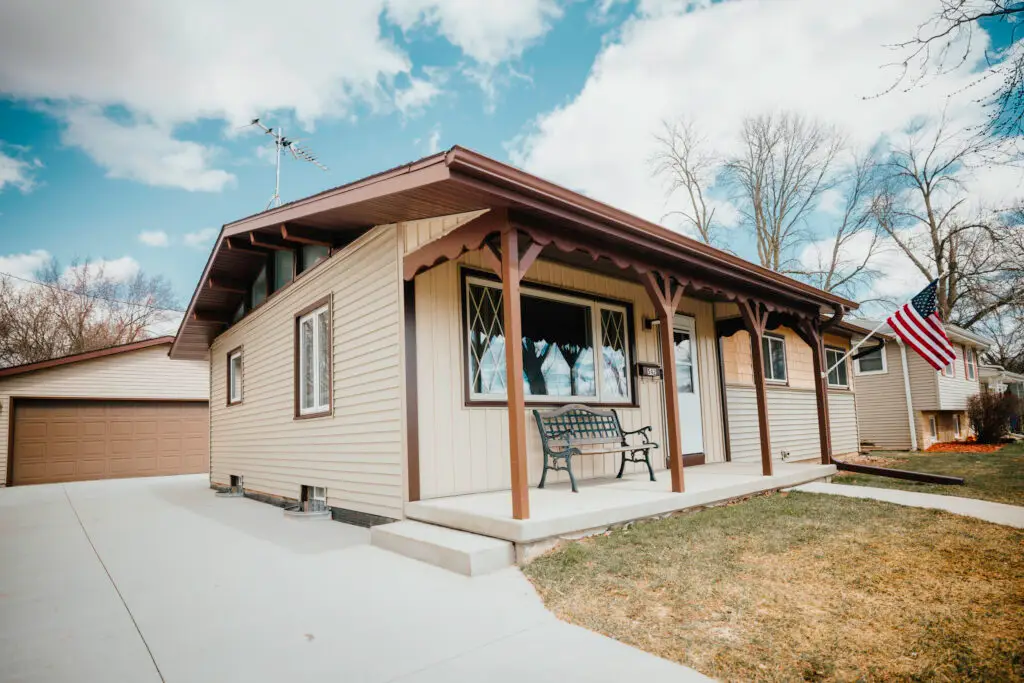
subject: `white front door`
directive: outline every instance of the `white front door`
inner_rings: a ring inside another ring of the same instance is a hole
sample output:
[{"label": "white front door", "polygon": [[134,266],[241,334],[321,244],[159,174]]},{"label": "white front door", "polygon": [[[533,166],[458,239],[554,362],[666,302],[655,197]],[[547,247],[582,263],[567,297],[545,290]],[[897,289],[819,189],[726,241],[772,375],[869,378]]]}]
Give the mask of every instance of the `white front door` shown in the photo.
[{"label": "white front door", "polygon": [[676,314],[673,337],[675,346],[675,370],[677,383],[679,416],[682,435],[682,449],[684,454],[703,453],[702,419],[699,386],[699,371],[695,340],[696,339],[694,318]]}]

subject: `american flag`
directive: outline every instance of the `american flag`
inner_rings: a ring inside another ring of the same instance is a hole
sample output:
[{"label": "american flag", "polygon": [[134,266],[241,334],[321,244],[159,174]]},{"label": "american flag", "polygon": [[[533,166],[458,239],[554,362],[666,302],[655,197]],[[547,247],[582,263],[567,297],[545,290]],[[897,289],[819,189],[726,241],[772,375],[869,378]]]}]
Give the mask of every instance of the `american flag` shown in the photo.
[{"label": "american flag", "polygon": [[887,319],[887,323],[896,334],[936,369],[940,370],[956,360],[956,354],[945,332],[937,310],[937,286],[938,280],[934,280],[908,303],[901,307]]}]

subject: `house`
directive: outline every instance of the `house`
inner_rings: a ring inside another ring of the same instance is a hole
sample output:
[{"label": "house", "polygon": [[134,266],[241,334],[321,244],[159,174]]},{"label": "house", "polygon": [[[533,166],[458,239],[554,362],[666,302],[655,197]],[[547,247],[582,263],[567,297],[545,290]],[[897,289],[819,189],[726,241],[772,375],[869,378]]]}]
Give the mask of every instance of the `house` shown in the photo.
[{"label": "house", "polygon": [[[873,340],[866,343],[869,353],[859,353],[853,364],[854,375],[859,387],[858,402],[858,417],[861,443],[866,447],[899,450],[923,450],[935,443],[963,439],[968,436],[969,424],[966,412],[968,398],[981,392],[979,357],[991,344],[991,340],[954,325],[946,323],[944,327],[957,355],[957,361],[938,372],[913,350],[908,350],[888,326],[883,326],[875,336],[886,342],[881,349]],[[868,321],[857,321],[860,326],[874,329],[879,323]]]},{"label": "house", "polygon": [[[815,379],[811,347],[792,329],[783,326],[765,333],[762,350],[773,456],[786,461],[815,460],[821,458],[817,430],[807,428],[816,422]],[[749,335],[743,329],[730,336],[720,335],[720,351],[726,409],[726,427],[728,454],[730,461],[757,461],[760,456],[755,392]],[[826,367],[832,369],[827,379],[832,455],[838,457],[857,453],[860,449],[857,415],[856,382],[846,355],[852,346],[852,337],[866,335],[869,331],[843,320],[823,336]],[[716,304],[720,330],[727,329],[729,319],[723,313],[736,310],[735,304]]]},{"label": "house", "polygon": [[[280,504],[311,497],[324,497],[337,518],[367,524],[421,514],[426,503],[493,495],[514,521],[531,520],[531,498],[563,501],[574,494],[536,489],[543,471],[542,445],[532,413],[573,402],[615,409],[626,430],[649,426],[663,456],[654,465],[665,494],[687,492],[686,474],[722,463],[767,477],[791,467],[783,459],[813,458],[811,478],[822,476],[833,450],[829,406],[835,404],[840,450],[855,448],[851,377],[831,391],[819,372],[852,335],[840,321],[857,304],[775,273],[459,146],[444,152],[223,226],[170,351],[173,359],[210,359],[212,486],[240,483],[246,491]],[[583,492],[571,500],[596,500],[586,481],[617,475],[617,454],[579,456],[574,463]],[[784,327],[787,380],[778,373],[777,332]],[[720,339],[732,339],[724,375]],[[643,464],[627,463],[626,472],[647,472]],[[786,433],[799,425],[798,440]]]},{"label": "house", "polygon": [[[980,374],[982,385],[985,390],[1002,394],[1008,392],[1013,395],[1024,405],[1024,374],[1011,372],[998,365],[982,364],[980,368]],[[1014,433],[1020,433],[1024,428],[1022,424],[1022,415],[1015,415],[1010,422],[1010,431]]]},{"label": "house", "polygon": [[0,483],[18,485],[143,476],[208,472],[208,364],[204,359],[172,360],[167,356],[173,337],[161,337],[33,363],[0,369],[0,454]]}]

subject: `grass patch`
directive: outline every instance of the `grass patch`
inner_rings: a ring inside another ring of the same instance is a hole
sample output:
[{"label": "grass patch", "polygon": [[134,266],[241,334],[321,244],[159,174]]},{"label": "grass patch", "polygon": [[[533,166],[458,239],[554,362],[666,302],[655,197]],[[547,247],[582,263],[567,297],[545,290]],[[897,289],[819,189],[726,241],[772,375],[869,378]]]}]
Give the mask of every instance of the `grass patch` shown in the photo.
[{"label": "grass patch", "polygon": [[916,453],[875,451],[864,459],[855,459],[856,462],[892,468],[963,477],[966,483],[962,486],[952,486],[920,483],[856,473],[841,472],[834,478],[835,483],[898,489],[927,493],[966,497],[1024,506],[1024,442],[1017,442],[992,453]]},{"label": "grass patch", "polygon": [[650,522],[566,545],[534,561],[524,569],[549,608],[561,618],[723,680],[1024,680],[1024,535],[1022,531],[936,511],[901,507],[881,502],[799,493],[760,496],[745,502]]}]

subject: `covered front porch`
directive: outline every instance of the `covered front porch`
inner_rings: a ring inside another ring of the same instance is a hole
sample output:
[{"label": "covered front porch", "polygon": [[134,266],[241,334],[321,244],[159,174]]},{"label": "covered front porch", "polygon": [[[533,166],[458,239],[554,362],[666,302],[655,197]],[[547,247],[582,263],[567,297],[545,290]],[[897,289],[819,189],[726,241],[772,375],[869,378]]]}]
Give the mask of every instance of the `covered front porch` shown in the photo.
[{"label": "covered front porch", "polygon": [[530,516],[524,520],[513,517],[513,492],[508,490],[454,496],[407,503],[405,509],[407,518],[505,540],[521,545],[549,539],[586,535],[630,521],[721,503],[738,498],[797,485],[835,474],[836,467],[813,462],[775,463],[772,474],[765,476],[760,463],[727,462],[686,467],[686,487],[684,492],[673,492],[671,477],[661,477],[652,483],[645,474],[626,475],[621,479],[589,479],[577,494],[570,493],[566,483],[552,484],[543,489],[529,489]]}]

